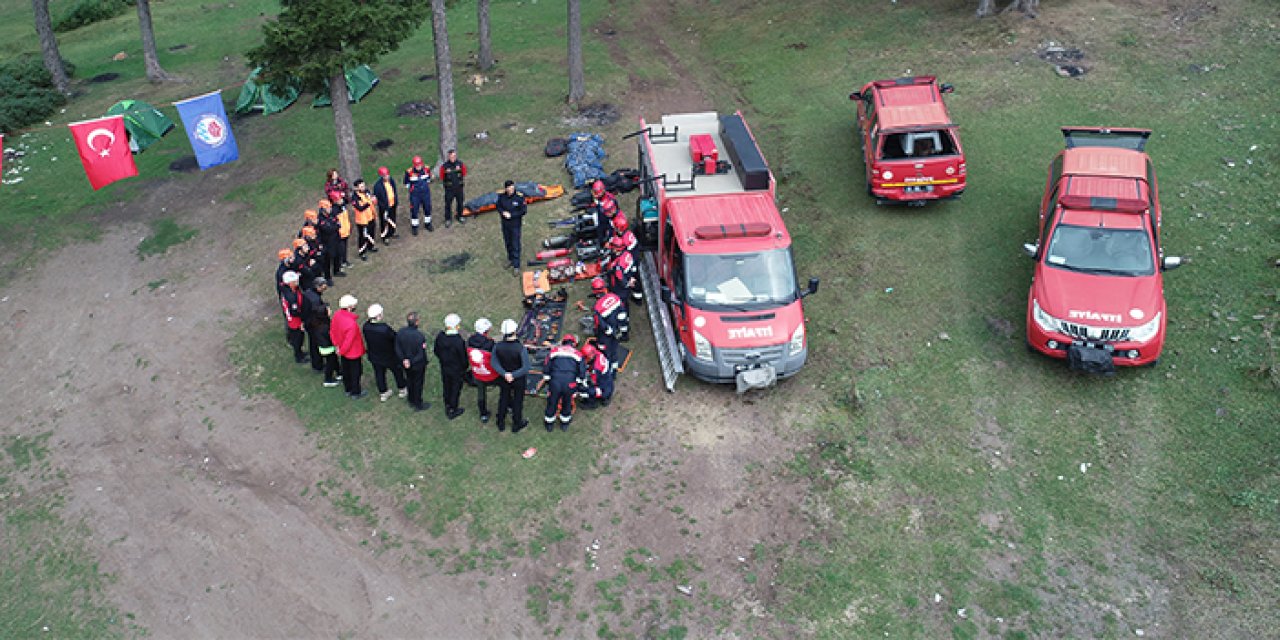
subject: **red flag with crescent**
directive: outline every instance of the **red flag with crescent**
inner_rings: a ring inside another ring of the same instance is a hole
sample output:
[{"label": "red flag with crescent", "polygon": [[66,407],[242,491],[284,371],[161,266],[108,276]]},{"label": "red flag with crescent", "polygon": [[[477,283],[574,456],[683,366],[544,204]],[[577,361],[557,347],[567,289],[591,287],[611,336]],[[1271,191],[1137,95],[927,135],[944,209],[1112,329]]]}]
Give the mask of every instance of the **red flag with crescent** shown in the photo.
[{"label": "red flag with crescent", "polygon": [[95,191],[115,181],[137,175],[137,169],[130,150],[122,116],[117,115],[94,120],[68,124],[74,139],[87,176]]}]

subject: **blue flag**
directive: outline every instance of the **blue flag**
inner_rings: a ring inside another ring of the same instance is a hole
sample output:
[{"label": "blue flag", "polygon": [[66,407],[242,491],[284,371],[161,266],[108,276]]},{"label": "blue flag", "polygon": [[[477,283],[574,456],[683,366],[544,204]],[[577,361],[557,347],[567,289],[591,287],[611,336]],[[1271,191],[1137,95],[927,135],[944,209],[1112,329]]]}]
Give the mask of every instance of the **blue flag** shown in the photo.
[{"label": "blue flag", "polygon": [[224,107],[220,97],[220,91],[214,92],[175,103],[200,167],[203,170],[238,159],[238,149],[227,119]]}]

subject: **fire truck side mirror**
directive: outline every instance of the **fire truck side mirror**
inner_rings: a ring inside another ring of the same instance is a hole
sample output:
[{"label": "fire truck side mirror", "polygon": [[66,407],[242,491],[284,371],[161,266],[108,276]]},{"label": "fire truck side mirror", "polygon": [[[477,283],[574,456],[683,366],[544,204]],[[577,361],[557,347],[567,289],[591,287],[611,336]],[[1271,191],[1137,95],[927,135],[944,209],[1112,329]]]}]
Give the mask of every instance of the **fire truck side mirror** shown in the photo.
[{"label": "fire truck side mirror", "polygon": [[1169,257],[1164,257],[1161,262],[1161,269],[1164,271],[1168,271],[1176,268],[1186,263],[1188,261],[1181,257],[1175,257],[1171,256]]},{"label": "fire truck side mirror", "polygon": [[801,294],[802,298],[814,294],[818,291],[820,282],[819,278],[815,277],[811,277],[808,282],[808,287],[806,291]]},{"label": "fire truck side mirror", "polygon": [[668,304],[672,304],[672,292],[670,288],[666,285],[660,285],[660,298],[663,303]]},{"label": "fire truck side mirror", "polygon": [[1034,259],[1038,257],[1039,247],[1038,243],[1023,243],[1023,249],[1024,253],[1029,257]]},{"label": "fire truck side mirror", "polygon": [[857,101],[862,99],[862,95],[860,91],[856,91],[849,94],[849,99],[852,101]]}]

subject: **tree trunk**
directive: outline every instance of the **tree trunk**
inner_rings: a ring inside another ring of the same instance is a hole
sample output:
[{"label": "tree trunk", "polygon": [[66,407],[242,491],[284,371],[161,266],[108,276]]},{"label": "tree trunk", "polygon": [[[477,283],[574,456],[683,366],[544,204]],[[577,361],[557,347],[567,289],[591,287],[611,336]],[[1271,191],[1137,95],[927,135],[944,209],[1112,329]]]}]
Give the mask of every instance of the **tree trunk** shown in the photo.
[{"label": "tree trunk", "polygon": [[994,0],[979,0],[978,7],[976,13],[976,18],[982,18],[990,16],[994,11]]},{"label": "tree trunk", "polygon": [[136,5],[140,28],[146,74],[147,79],[153,83],[160,83],[176,79],[166,72],[159,64],[152,22],[149,0],[136,0]]},{"label": "tree trunk", "polygon": [[356,137],[345,76],[344,72],[338,72],[329,78],[329,95],[332,105],[338,156],[338,168],[341,175],[350,184],[362,176]]},{"label": "tree trunk", "polygon": [[1005,11],[1010,11],[1017,10],[1033,18],[1037,15],[1039,0],[1013,0]]},{"label": "tree trunk", "polygon": [[582,45],[580,0],[568,0],[568,49],[569,87],[568,103],[577,104],[585,97],[585,84]]},{"label": "tree trunk", "polygon": [[490,22],[490,0],[478,0],[478,35],[479,41],[478,64],[480,70],[486,71],[492,68],[495,63],[492,52]]},{"label": "tree trunk", "polygon": [[451,58],[447,29],[445,0],[432,0],[432,26],[439,92],[440,134],[440,152],[439,161],[443,161],[449,149],[457,149],[457,114],[454,93]]},{"label": "tree trunk", "polygon": [[42,50],[44,65],[51,75],[55,87],[60,93],[69,94],[69,79],[59,51],[48,8],[48,0],[32,0],[36,31],[38,33]]}]

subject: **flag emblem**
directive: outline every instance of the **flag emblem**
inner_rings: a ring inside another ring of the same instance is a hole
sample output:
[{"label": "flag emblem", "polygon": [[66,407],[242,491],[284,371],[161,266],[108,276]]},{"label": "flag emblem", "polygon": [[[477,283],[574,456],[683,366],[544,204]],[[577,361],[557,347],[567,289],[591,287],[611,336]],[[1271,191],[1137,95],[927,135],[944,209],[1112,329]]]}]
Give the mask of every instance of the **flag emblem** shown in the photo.
[{"label": "flag emblem", "polygon": [[211,147],[217,148],[227,141],[227,128],[225,122],[215,114],[202,114],[198,120],[193,134],[202,142]]}]

